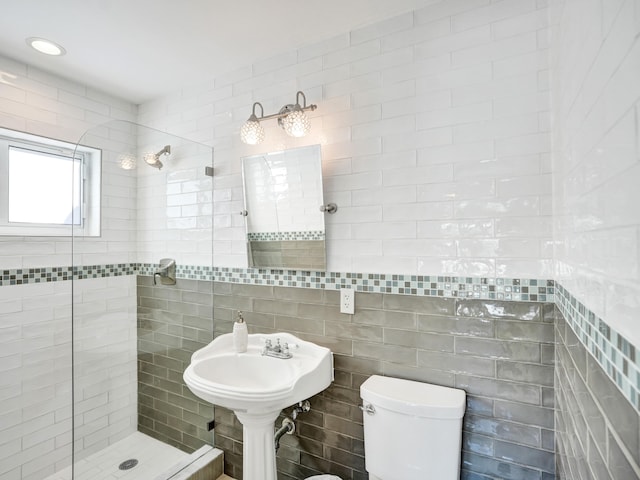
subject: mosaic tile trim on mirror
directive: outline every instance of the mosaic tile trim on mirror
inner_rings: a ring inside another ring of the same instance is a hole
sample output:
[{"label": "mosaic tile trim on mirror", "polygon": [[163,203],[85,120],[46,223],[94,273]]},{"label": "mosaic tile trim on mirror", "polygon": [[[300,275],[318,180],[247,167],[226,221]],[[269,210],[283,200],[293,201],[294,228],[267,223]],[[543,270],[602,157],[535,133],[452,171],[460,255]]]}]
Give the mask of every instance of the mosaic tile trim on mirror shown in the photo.
[{"label": "mosaic tile trim on mirror", "polygon": [[325,235],[324,231],[291,231],[287,232],[251,232],[247,234],[247,241],[276,241],[321,240],[325,240]]}]

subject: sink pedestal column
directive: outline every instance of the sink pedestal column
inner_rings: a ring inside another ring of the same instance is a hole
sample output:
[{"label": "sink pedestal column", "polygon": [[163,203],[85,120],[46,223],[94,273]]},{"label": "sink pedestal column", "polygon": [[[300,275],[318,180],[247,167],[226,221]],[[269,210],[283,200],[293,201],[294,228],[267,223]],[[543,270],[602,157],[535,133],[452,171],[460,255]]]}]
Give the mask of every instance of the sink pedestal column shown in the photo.
[{"label": "sink pedestal column", "polygon": [[277,480],[274,437],[275,429],[275,422],[281,411],[274,412],[260,413],[234,412],[236,416],[243,426],[243,478],[250,480]]}]

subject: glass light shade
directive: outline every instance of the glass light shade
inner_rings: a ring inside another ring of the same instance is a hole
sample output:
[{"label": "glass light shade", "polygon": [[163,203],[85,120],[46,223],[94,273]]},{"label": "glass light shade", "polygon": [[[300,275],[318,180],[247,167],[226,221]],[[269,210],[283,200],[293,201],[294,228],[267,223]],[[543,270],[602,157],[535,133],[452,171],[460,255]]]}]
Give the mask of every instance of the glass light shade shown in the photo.
[{"label": "glass light shade", "polygon": [[263,141],[265,137],[265,133],[263,128],[260,123],[253,114],[241,128],[240,133],[241,140],[246,144],[251,145],[255,145],[259,144]]},{"label": "glass light shade", "polygon": [[119,163],[121,168],[125,170],[131,170],[135,168],[136,166],[136,157],[130,154],[122,154],[119,158]]},{"label": "glass light shade", "polygon": [[302,137],[306,135],[310,132],[311,126],[308,118],[298,104],[293,111],[283,119],[283,128],[288,135],[294,137]]},{"label": "glass light shade", "polygon": [[159,158],[156,154],[151,152],[152,153],[146,153],[143,157],[144,161],[148,164],[152,166],[154,166],[159,162]]}]

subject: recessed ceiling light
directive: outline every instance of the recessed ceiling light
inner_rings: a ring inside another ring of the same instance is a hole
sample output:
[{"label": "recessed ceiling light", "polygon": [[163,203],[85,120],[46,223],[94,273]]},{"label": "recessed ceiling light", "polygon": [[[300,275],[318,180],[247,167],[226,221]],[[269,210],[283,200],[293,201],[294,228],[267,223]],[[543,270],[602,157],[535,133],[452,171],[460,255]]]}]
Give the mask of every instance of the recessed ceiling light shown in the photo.
[{"label": "recessed ceiling light", "polygon": [[34,49],[41,53],[53,56],[61,56],[65,54],[66,50],[61,46],[52,41],[41,38],[35,37],[31,37],[26,39],[26,43]]}]

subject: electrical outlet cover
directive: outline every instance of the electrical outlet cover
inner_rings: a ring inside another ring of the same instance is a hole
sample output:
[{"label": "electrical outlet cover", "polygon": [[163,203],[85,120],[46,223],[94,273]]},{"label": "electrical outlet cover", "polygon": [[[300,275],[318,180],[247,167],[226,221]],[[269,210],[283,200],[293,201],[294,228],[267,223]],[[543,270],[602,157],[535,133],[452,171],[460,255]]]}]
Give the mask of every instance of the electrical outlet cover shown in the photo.
[{"label": "electrical outlet cover", "polygon": [[347,314],[354,314],[355,310],[355,290],[344,288],[340,289],[340,312]]}]

